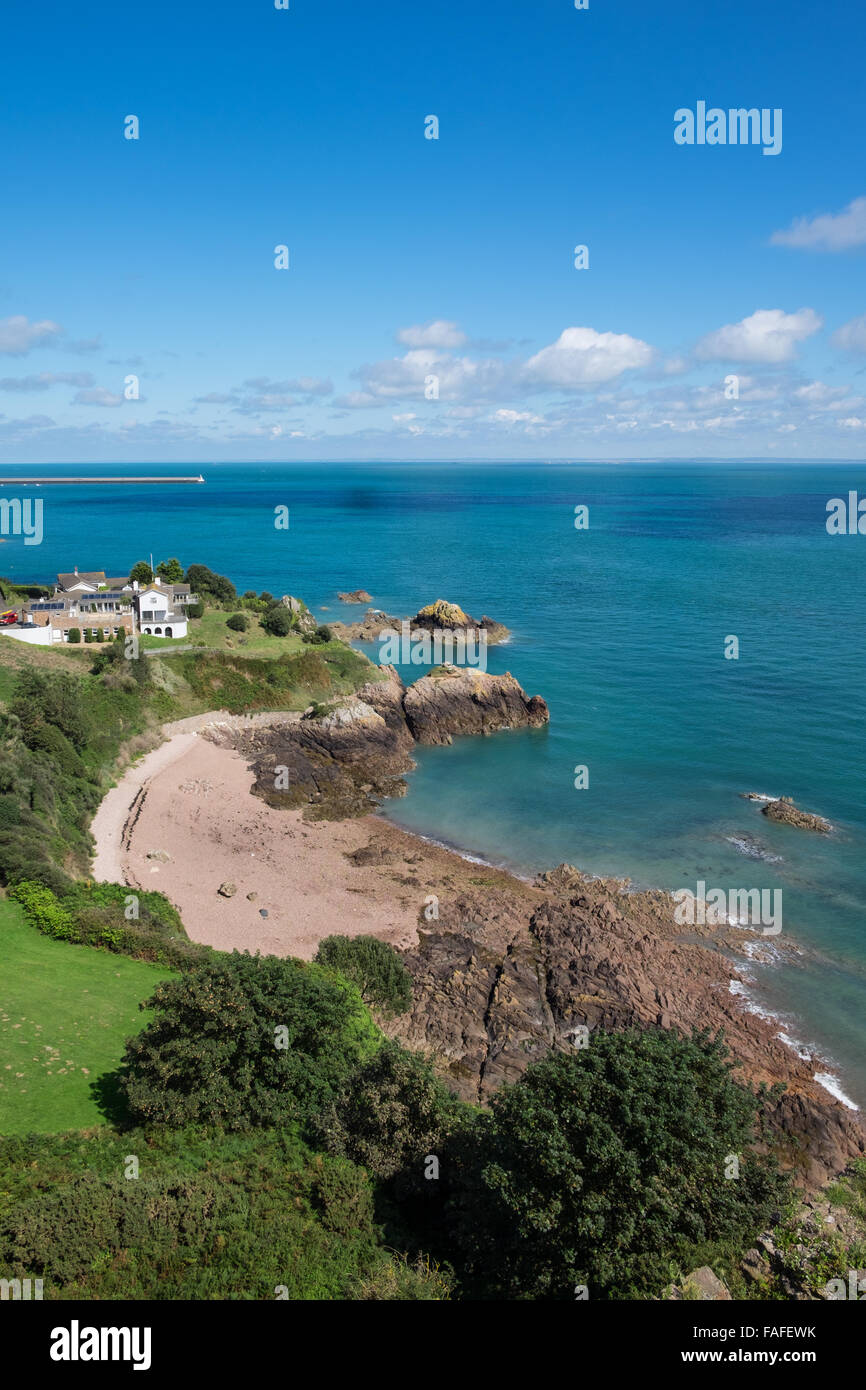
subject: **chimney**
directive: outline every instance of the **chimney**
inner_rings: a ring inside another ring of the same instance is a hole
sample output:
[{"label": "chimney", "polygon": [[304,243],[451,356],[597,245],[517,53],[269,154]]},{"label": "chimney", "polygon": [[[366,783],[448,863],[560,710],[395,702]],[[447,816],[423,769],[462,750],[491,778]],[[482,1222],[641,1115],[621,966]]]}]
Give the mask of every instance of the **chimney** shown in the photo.
[{"label": "chimney", "polygon": [[155,576],[153,581],[156,587],[160,587],[161,584],[161,580],[159,576]]},{"label": "chimney", "polygon": [[74,574],[77,578],[78,574],[78,571],[77,564],[74,568]]}]

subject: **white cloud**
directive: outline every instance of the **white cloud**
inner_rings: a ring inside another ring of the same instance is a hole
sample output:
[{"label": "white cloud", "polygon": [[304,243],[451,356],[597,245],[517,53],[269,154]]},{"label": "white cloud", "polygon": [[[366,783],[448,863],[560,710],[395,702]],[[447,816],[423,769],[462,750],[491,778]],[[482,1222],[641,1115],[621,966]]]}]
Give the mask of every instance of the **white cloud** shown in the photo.
[{"label": "white cloud", "polygon": [[78,390],[73,400],[73,404],[82,405],[94,405],[104,407],[117,407],[123,404],[123,396],[112,392],[102,387],[95,387],[91,389]]},{"label": "white cloud", "polygon": [[519,412],[512,409],[499,409],[494,414],[492,418],[496,421],[508,424],[526,423],[537,424],[543,423],[543,417],[535,415],[530,412]]},{"label": "white cloud", "polygon": [[30,322],[25,316],[19,315],[0,320],[0,353],[15,356],[23,356],[33,348],[55,339],[63,331],[59,325],[51,321]]},{"label": "white cloud", "polygon": [[770,239],[772,244],[810,250],[843,251],[866,243],[866,197],[855,198],[842,212],[836,214],[826,213],[811,218],[801,217],[794,220],[790,228],[774,232]]},{"label": "white cloud", "polygon": [[702,338],[696,348],[697,355],[704,360],[743,361],[770,364],[789,362],[796,354],[796,345],[816,332],[822,325],[822,318],[810,308],[803,308],[790,315],[779,309],[759,310],[735,324],[726,325]]},{"label": "white cloud", "polygon": [[423,325],[414,325],[400,330],[397,335],[397,340],[408,347],[413,348],[453,349],[464,345],[468,340],[455,321],[435,320]]},{"label": "white cloud", "polygon": [[847,351],[861,353],[866,352],[866,314],[850,321],[841,327],[833,334],[832,341],[834,345]]},{"label": "white cloud", "polygon": [[55,373],[44,372],[19,378],[0,378],[0,390],[18,392],[27,392],[48,390],[53,385],[62,384],[80,387],[87,387],[93,385],[94,379],[90,373]]},{"label": "white cloud", "polygon": [[590,327],[571,327],[564,330],[556,341],[530,358],[524,369],[528,379],[547,386],[572,389],[611,381],[627,370],[649,366],[654,352],[648,344],[627,334],[599,333]]},{"label": "white cloud", "polygon": [[849,429],[861,429],[866,428],[866,421],[858,417],[850,417],[836,420],[841,427]]}]

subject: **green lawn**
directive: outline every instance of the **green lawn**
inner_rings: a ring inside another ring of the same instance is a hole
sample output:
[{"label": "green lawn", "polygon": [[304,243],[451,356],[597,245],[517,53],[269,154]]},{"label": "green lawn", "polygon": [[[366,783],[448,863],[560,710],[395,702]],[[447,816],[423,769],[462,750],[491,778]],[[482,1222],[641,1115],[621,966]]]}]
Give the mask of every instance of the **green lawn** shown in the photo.
[{"label": "green lawn", "polygon": [[[207,647],[255,657],[278,657],[292,654],[306,649],[299,634],[293,632],[285,637],[272,637],[262,629],[256,614],[242,609],[238,606],[235,610],[207,608],[202,618],[189,620],[187,639],[177,639],[142,636],[141,643],[146,648],[167,649],[188,644],[202,644]],[[248,630],[242,634],[227,628],[226,621],[233,612],[245,611],[249,624]]]},{"label": "green lawn", "polygon": [[126,1038],[144,1028],[151,1015],[138,1009],[140,1004],[170,972],[160,967],[95,949],[51,940],[26,923],[18,904],[0,900],[0,1133],[53,1132],[105,1123],[105,1115],[91,1091],[92,1083],[118,1067]]}]

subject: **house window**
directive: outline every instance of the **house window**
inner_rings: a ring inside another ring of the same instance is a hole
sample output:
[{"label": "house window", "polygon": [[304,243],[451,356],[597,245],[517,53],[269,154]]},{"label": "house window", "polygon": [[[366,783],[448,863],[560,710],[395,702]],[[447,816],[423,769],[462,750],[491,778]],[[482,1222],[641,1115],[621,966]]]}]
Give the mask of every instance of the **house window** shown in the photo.
[{"label": "house window", "polygon": [[173,634],[172,633],[172,629],[170,626],[165,628],[165,632],[164,634],[167,638],[171,638]]},{"label": "house window", "polygon": [[161,635],[162,631],[161,627],[155,627],[154,632],[155,635]]}]

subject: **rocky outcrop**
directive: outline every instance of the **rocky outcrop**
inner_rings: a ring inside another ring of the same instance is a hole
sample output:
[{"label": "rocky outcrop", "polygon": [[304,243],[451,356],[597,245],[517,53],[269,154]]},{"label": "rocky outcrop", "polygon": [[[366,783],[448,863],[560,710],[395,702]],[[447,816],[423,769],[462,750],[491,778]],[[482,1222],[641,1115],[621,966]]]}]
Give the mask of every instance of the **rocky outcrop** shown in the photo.
[{"label": "rocky outcrop", "polygon": [[303,635],[310,635],[316,631],[317,625],[315,618],[302,600],[290,595],[283,595],[280,600],[281,605],[287,608],[293,616],[294,629]]},{"label": "rocky outcrop", "polygon": [[218,737],[228,742],[249,760],[255,778],[253,790],[272,806],[303,807],[311,819],[337,819],[366,813],[384,797],[405,795],[404,773],[413,768],[413,741],[398,709],[403,686],[395,675],[391,680],[366,685],[359,694],[331,707],[312,707],[299,719],[268,727],[226,730]]},{"label": "rocky outcrop", "polygon": [[348,604],[373,603],[372,596],[364,589],[347,592],[338,592],[337,598],[341,601]]},{"label": "rocky outcrop", "polygon": [[378,678],[365,683],[354,695],[322,706],[311,706],[300,718],[288,716],[278,724],[247,727],[225,726],[210,735],[233,746],[250,760],[255,776],[254,790],[273,806],[303,806],[312,818],[356,816],[372,809],[384,797],[405,795],[404,774],[413,767],[414,743],[450,743],[454,734],[490,733],[497,729],[541,725],[549,720],[546,703],[539,697],[528,698],[512,675],[496,676],[481,671],[444,668],[406,688],[394,667],[378,667]]},{"label": "rocky outcrop", "polygon": [[518,1079],[528,1064],[552,1048],[568,1051],[586,1045],[594,1030],[620,1030],[627,1027],[723,1030],[741,1078],[753,1084],[782,1082],[788,1089],[767,1104],[766,1121],[786,1161],[808,1187],[816,1187],[866,1152],[866,1140],[855,1113],[840,1104],[813,1079],[820,1061],[801,1057],[779,1040],[778,1026],[745,1010],[730,986],[739,972],[721,952],[682,937],[673,917],[674,903],[668,894],[630,892],[612,880],[592,880],[566,865],[531,887],[494,870],[480,882],[467,865],[456,894],[436,891],[438,918],[429,923],[419,914],[419,946],[403,955],[414,981],[412,1008],[391,1027],[409,1046],[432,1049],[453,1089],[472,1102],[485,1103],[500,1084]]},{"label": "rocky outcrop", "polygon": [[408,725],[415,740],[423,744],[450,744],[454,735],[489,734],[500,730],[524,727],[540,727],[549,722],[549,712],[545,701],[539,695],[528,698],[511,673],[499,676],[471,668],[460,668],[448,665],[437,668],[411,685],[404,694],[403,707]]},{"label": "rocky outcrop", "polygon": [[828,821],[817,814],[803,811],[796,807],[791,797],[782,797],[777,800],[767,802],[762,808],[762,814],[772,821],[823,834],[829,833],[832,828]]},{"label": "rocky outcrop", "polygon": [[478,634],[484,632],[487,645],[493,645],[507,639],[511,634],[505,625],[484,615],[479,621],[466,614],[460,606],[440,599],[422,609],[413,617],[398,617],[374,608],[369,609],[358,622],[350,623],[335,622],[331,624],[332,632],[342,641],[377,642],[384,632],[401,634],[405,622],[410,641],[417,641],[424,637],[433,638],[438,634],[444,639],[446,635],[458,640],[463,636],[478,643]]}]

